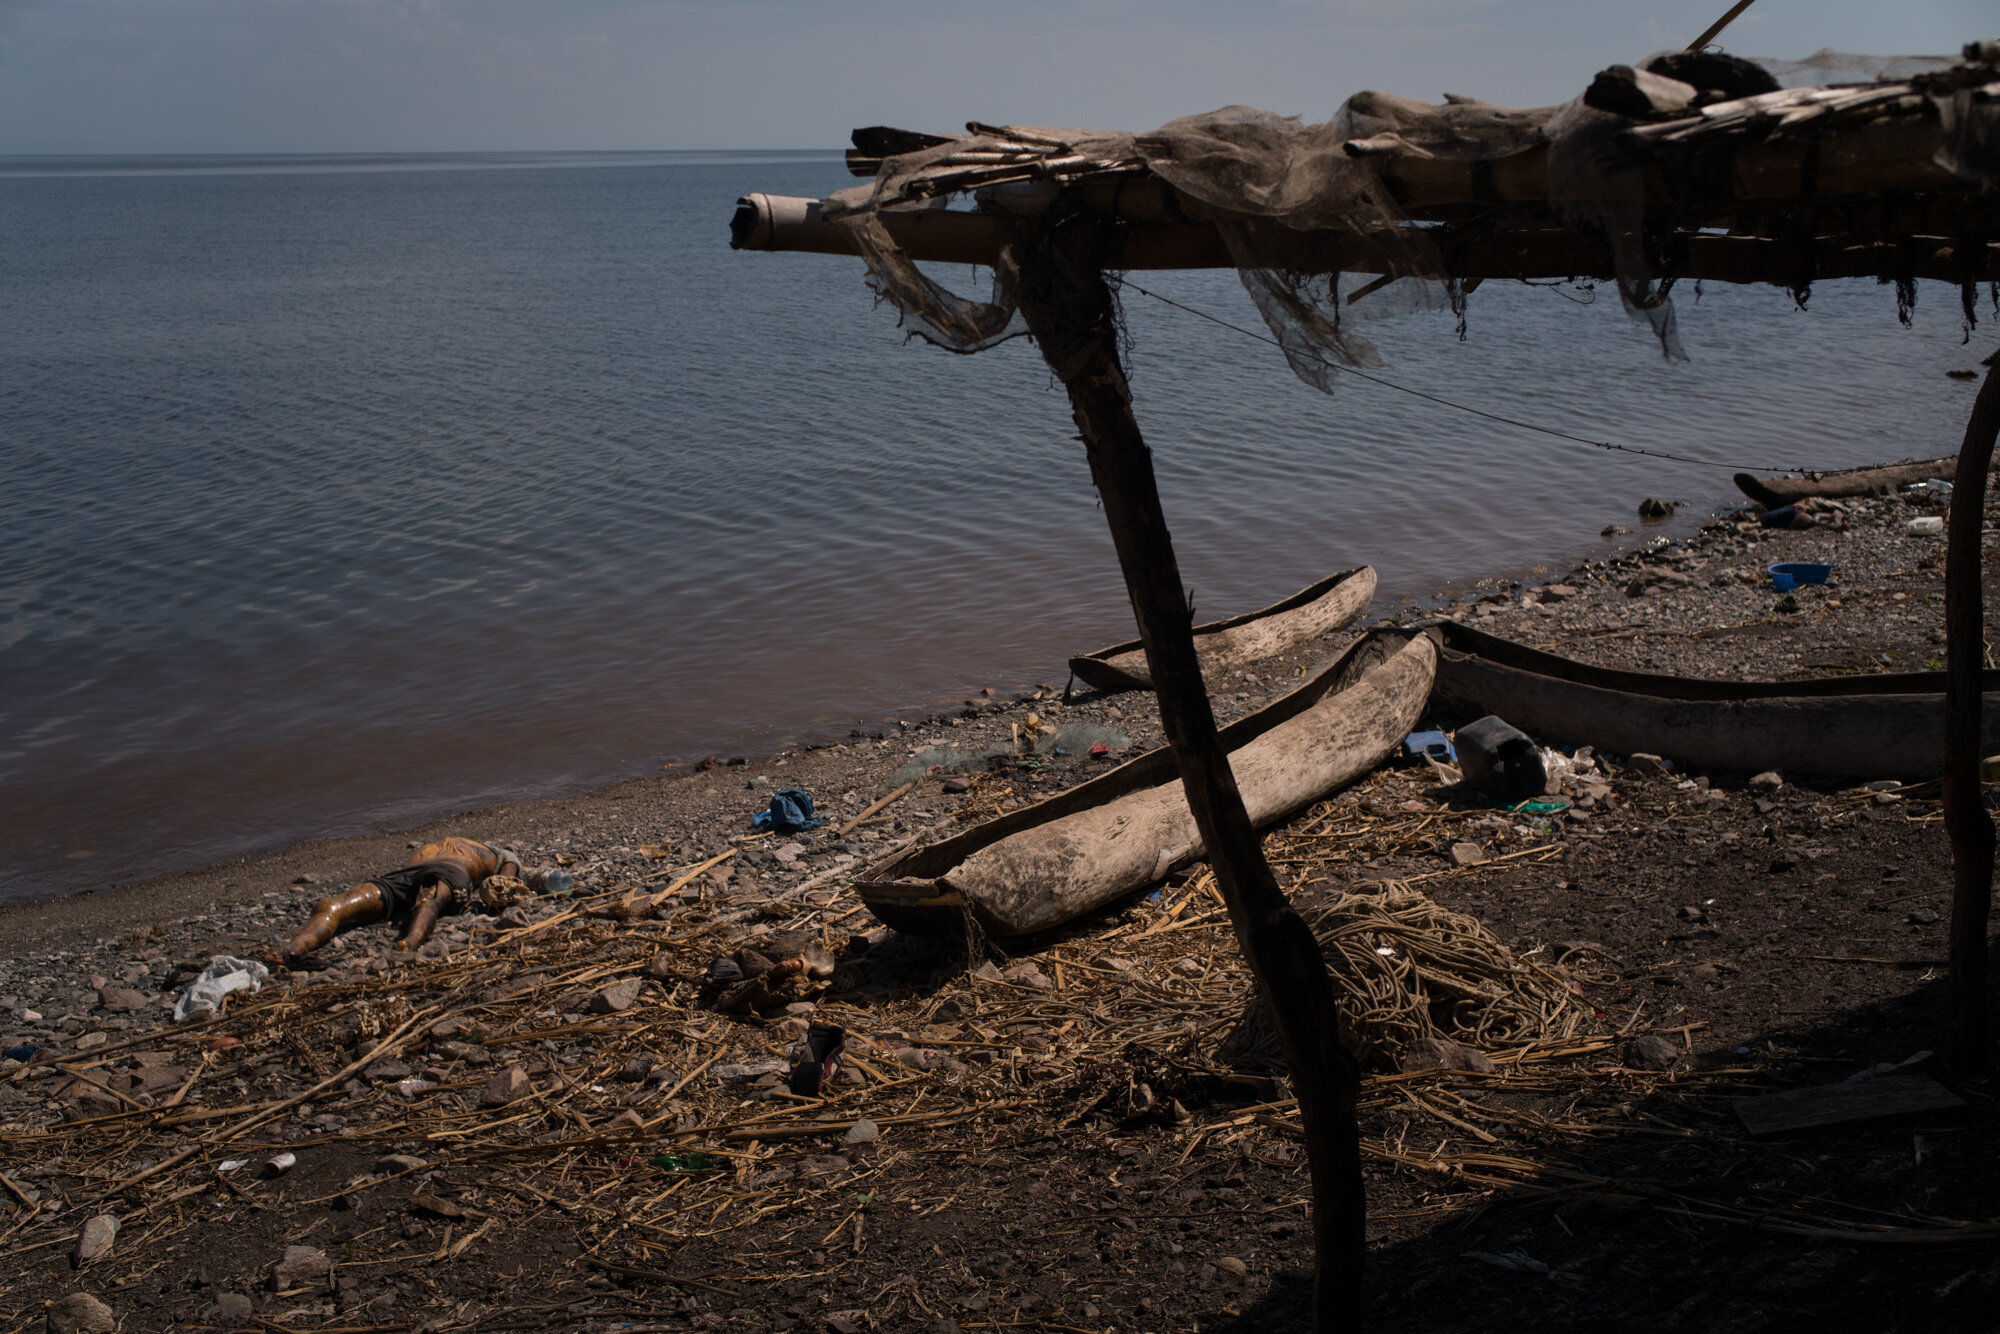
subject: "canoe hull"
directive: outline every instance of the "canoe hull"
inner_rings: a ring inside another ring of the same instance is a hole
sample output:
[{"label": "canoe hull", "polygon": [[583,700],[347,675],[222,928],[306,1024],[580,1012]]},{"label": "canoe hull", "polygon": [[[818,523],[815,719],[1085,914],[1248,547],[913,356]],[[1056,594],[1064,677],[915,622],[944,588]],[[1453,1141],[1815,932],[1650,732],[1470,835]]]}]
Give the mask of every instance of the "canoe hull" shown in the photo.
[{"label": "canoe hull", "polygon": [[[866,870],[855,884],[864,902],[887,924],[913,933],[955,936],[965,933],[968,917],[988,936],[1007,939],[1046,931],[1142,888],[1204,853],[1170,750],[1161,748],[1055,797],[928,847],[901,854]],[[1428,639],[1370,636],[1297,691],[1222,731],[1237,782],[1254,825],[1266,826],[1365,773],[1393,752],[1424,710],[1435,670],[1436,648]]]},{"label": "canoe hull", "polygon": [[[1780,682],[1732,682],[1669,677],[1591,667],[1451,624],[1432,629],[1441,649],[1433,707],[1467,719],[1491,713],[1546,741],[1590,745],[1610,754],[1659,753],[1694,771],[1752,773],[1769,770],[1831,778],[1921,778],[1940,768],[1944,743],[1943,673],[1917,673]],[[1987,673],[1982,754],[2000,747],[2000,673]]]},{"label": "canoe hull", "polygon": [[[1213,681],[1230,671],[1350,624],[1367,609],[1374,596],[1378,577],[1372,567],[1364,566],[1331,575],[1277,603],[1242,615],[1193,628],[1198,659],[1206,679]],[[1102,691],[1151,690],[1153,685],[1142,642],[1135,639],[1068,660],[1070,672],[1087,684]]]}]

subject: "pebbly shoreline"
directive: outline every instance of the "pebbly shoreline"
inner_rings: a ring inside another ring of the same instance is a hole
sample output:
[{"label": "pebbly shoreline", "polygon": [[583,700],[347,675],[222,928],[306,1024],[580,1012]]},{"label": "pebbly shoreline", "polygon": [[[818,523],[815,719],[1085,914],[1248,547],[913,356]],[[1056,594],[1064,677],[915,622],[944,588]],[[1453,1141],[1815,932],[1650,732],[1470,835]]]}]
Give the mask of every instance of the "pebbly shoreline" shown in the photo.
[{"label": "pebbly shoreline", "polygon": [[[989,692],[900,730],[819,746],[796,745],[759,760],[717,757],[708,768],[639,779],[576,798],[498,806],[387,835],[312,841],[260,858],[171,874],[133,886],[0,908],[0,1029],[8,1045],[100,1028],[117,1034],[162,1013],[186,967],[218,952],[254,956],[302,923],[317,896],[405,863],[410,849],[447,834],[514,843],[529,862],[569,868],[579,894],[738,850],[702,879],[703,891],[726,900],[756,900],[825,884],[898,842],[958,828],[967,802],[928,770],[975,771],[977,757],[1004,749],[1028,714],[1080,744],[1026,781],[1014,804],[1041,798],[1163,741],[1150,695],[1083,693],[1066,702],[1052,682],[1008,700]],[[1446,595],[1434,613],[1605,665],[1693,676],[1768,679],[1942,666],[1942,539],[1908,533],[1908,520],[1942,513],[1947,496],[1930,491],[1824,505],[1814,527],[1765,528],[1747,511],[1719,513],[1690,536],[1649,538],[1609,556],[1523,579],[1483,578]],[[1216,692],[1219,722],[1265,706],[1350,643],[1358,626],[1259,664]],[[828,826],[764,848],[736,844],[776,788],[811,791]],[[1832,563],[1833,583],[1775,595],[1764,568],[1781,559]],[[836,830],[876,799],[915,777],[918,789],[844,837]],[[107,1013],[94,997],[113,978],[127,1005]],[[1383,619],[1376,624],[1420,623],[1434,614],[1428,608]],[[1099,739],[1110,743],[1102,760],[1086,752]]]}]

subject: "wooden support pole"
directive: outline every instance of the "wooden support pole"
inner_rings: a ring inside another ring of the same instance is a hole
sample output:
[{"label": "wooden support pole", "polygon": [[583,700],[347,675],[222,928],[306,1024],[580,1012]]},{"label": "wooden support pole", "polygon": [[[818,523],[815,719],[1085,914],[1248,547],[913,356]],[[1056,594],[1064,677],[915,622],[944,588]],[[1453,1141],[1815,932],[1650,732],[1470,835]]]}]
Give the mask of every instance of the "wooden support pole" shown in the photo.
[{"label": "wooden support pole", "polygon": [[1214,717],[1192,639],[1193,614],[1182,584],[1150,457],[1133,414],[1129,389],[1118,358],[1115,312],[1102,267],[1111,239],[1104,224],[1074,216],[1066,221],[1024,226],[1013,246],[1019,267],[1020,308],[1046,359],[1067,390],[1111,532],[1157,692],[1162,722],[1241,948],[1276,1024],[1301,1112],[1311,1175],[1315,1248],[1315,1330],[1353,1330],[1358,1318],[1365,1247],[1365,1211],[1356,1110],[1360,1074],[1358,1062],[1340,1041],[1340,1019],[1330,978],[1316,938],[1277,884],[1239,793]]},{"label": "wooden support pole", "polygon": [[1981,545],[1988,471],[2000,427],[2000,353],[1986,359],[1988,371],[1972,411],[1960,449],[1947,528],[1945,750],[1942,780],[1943,812],[1953,860],[1953,893],[1949,948],[1950,1025],[1947,1043],[1951,1070],[1961,1078],[1984,1077],[1992,1068],[1992,1040],[1988,986],[1988,936],[1996,839],[1994,823],[1984,808],[1979,777],[1984,643]]}]

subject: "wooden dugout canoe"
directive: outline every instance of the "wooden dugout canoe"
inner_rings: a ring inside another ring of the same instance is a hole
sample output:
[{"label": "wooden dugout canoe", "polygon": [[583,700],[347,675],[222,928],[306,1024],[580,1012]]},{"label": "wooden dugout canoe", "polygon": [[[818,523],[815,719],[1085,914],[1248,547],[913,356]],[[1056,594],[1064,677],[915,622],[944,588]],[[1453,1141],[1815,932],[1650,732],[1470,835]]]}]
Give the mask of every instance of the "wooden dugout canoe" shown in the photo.
[{"label": "wooden dugout canoe", "polygon": [[1749,473],[1734,474],[1735,485],[1748,497],[1767,508],[1779,508],[1809,497],[1842,498],[1894,492],[1911,483],[1933,479],[1950,480],[1956,468],[1956,455],[1937,459],[1811,474],[1804,477],[1761,478]]},{"label": "wooden dugout canoe", "polygon": [[[1221,674],[1349,624],[1369,606],[1376,589],[1376,573],[1370,565],[1335,573],[1274,604],[1238,616],[1197,626],[1192,631],[1204,678],[1214,682]],[[1089,685],[1103,691],[1154,689],[1142,642],[1135,639],[1069,659],[1069,671]]]},{"label": "wooden dugout canoe", "polygon": [[[1161,747],[1056,796],[931,845],[900,853],[865,869],[854,884],[863,901],[886,925],[921,934],[960,935],[968,912],[987,935],[1002,939],[1046,931],[1158,880],[1171,870],[1201,857],[1203,848],[1170,750]],[[1302,687],[1220,731],[1252,823],[1262,828],[1370,770],[1397,747],[1424,709],[1434,674],[1437,648],[1426,638],[1368,636]]]},{"label": "wooden dugout canoe", "polygon": [[[1492,713],[1544,741],[1591,746],[1610,754],[1653,753],[1672,759],[1690,771],[1753,773],[1768,770],[1825,777],[1914,779],[1936,772],[1942,763],[1944,740],[1943,672],[1867,675],[1778,682],[1738,682],[1665,676],[1591,666],[1447,622],[1425,631],[1441,648],[1432,707],[1465,721]],[[2000,746],[2000,671],[1984,673],[1983,755]]]}]

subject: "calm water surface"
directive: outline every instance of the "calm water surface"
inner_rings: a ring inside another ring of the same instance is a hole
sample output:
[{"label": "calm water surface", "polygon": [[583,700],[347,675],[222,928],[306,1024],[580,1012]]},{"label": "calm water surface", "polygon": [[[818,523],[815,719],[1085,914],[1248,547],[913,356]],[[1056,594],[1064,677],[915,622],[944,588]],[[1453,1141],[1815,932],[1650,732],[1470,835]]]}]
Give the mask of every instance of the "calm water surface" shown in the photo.
[{"label": "calm water surface", "polygon": [[[1132,634],[1115,563],[1062,395],[1025,341],[970,359],[904,343],[889,311],[872,309],[855,260],[728,252],[725,223],[740,192],[819,195],[848,183],[836,155],[720,153],[0,160],[0,898],[33,898],[520,797],[571,792],[714,751],[753,754],[806,735],[925,712],[974,688],[1061,679],[1066,655]],[[1584,554],[1645,495],[1721,502],[1728,473],[1568,446],[1358,383],[1330,401],[1295,382],[1274,350],[1132,297],[1133,375],[1185,572],[1204,614],[1224,615],[1274,599],[1334,568],[1374,562],[1388,603],[1463,578]],[[1826,284],[1803,314],[1775,291],[1681,293],[1689,364],[1671,365],[1610,300],[1583,306],[1557,290],[1489,285],[1474,295],[1466,342],[1443,315],[1378,324],[1392,379],[1577,433],[1721,460],[1839,465],[1952,450],[1973,395],[1942,373],[1969,364],[1951,291],[1928,288],[1911,331],[1873,284]],[[1147,285],[1240,322],[1254,318],[1233,274],[1154,275]]]}]

